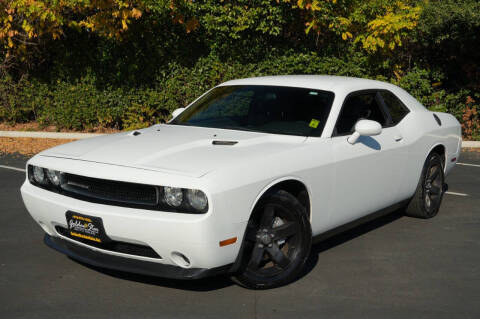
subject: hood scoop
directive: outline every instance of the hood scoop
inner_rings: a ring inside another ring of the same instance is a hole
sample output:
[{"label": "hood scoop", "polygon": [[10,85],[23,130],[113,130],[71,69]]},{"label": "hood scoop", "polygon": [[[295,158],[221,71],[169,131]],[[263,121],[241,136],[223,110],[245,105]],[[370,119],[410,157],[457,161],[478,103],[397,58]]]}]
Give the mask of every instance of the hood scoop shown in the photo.
[{"label": "hood scoop", "polygon": [[233,141],[217,140],[213,140],[212,143],[212,145],[217,145],[232,146],[238,143],[238,141]]}]

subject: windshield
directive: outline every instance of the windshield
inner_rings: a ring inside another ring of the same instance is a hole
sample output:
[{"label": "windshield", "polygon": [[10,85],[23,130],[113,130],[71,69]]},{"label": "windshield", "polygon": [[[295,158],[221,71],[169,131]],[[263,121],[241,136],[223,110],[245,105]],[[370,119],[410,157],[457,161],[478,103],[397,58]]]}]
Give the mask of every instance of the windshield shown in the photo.
[{"label": "windshield", "polygon": [[185,125],[215,128],[244,130],[280,134],[307,136],[320,136],[330,111],[334,96],[332,92],[301,88],[253,85],[248,86],[223,86],[215,88],[194,103],[173,120],[169,124]]}]

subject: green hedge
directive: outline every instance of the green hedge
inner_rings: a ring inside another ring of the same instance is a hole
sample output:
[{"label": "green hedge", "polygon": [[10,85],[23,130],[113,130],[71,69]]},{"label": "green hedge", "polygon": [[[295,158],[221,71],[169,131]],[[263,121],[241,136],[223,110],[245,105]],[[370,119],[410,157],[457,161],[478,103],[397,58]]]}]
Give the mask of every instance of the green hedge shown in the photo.
[{"label": "green hedge", "polygon": [[[232,79],[253,76],[288,74],[322,74],[341,75],[372,78],[389,81],[406,89],[427,107],[433,110],[451,113],[471,129],[468,138],[480,138],[480,125],[475,110],[479,109],[476,99],[480,98],[470,91],[462,90],[452,94],[437,88],[441,76],[416,67],[398,79],[389,79],[368,74],[368,61],[361,57],[344,60],[321,57],[313,53],[303,54],[295,54],[291,52],[280,56],[272,56],[258,63],[222,62],[214,56],[199,59],[193,66],[185,66],[175,63],[169,64],[165,70],[159,73],[150,87],[121,87],[101,86],[91,73],[86,75],[75,81],[58,81],[54,83],[42,83],[37,80],[22,79],[18,83],[7,77],[0,80],[0,121],[15,123],[35,120],[44,126],[54,125],[59,129],[90,130],[101,127],[109,128],[130,129],[145,127],[168,119],[170,113],[175,109],[186,105],[208,89],[222,82]],[[466,109],[474,110],[473,115],[465,116]]]}]

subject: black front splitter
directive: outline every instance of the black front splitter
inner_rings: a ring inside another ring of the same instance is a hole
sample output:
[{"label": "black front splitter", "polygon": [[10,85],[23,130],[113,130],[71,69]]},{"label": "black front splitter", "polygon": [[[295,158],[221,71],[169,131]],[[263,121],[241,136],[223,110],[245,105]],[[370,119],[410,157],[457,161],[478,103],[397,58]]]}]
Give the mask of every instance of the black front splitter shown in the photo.
[{"label": "black front splitter", "polygon": [[216,268],[206,269],[208,268],[184,268],[177,266],[139,260],[131,258],[127,258],[106,254],[71,242],[58,237],[55,237],[45,234],[44,241],[46,245],[78,261],[98,267],[111,269],[121,271],[165,278],[190,280],[203,278],[215,275],[227,273],[232,268],[231,264]]}]

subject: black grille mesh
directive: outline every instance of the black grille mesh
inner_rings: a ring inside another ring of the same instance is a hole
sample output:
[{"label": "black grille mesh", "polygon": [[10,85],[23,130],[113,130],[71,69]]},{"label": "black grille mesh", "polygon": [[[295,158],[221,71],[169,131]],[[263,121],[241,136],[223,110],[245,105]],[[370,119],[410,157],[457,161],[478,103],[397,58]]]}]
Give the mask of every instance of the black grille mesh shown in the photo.
[{"label": "black grille mesh", "polygon": [[61,187],[65,193],[85,197],[92,199],[131,204],[153,206],[157,205],[158,201],[157,188],[154,186],[132,183],[107,180],[100,179],[81,176],[66,173],[63,178]]}]

